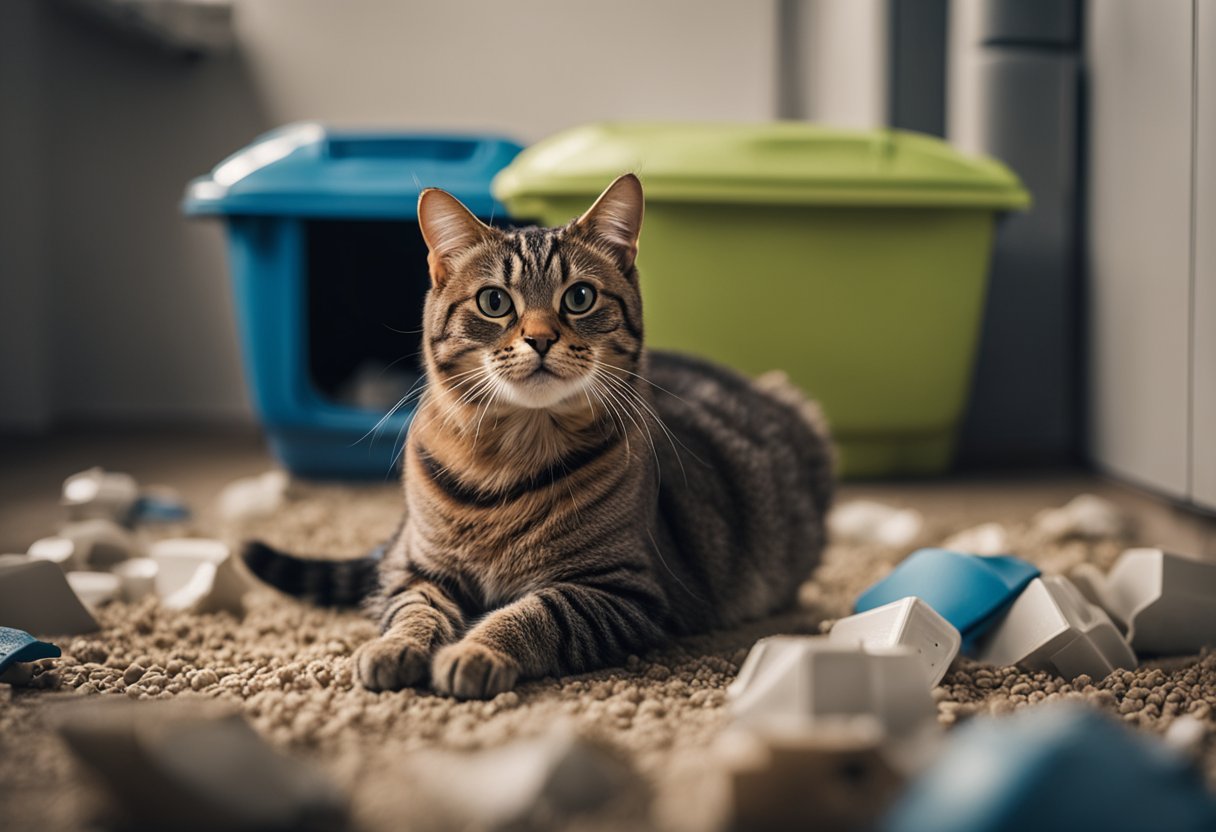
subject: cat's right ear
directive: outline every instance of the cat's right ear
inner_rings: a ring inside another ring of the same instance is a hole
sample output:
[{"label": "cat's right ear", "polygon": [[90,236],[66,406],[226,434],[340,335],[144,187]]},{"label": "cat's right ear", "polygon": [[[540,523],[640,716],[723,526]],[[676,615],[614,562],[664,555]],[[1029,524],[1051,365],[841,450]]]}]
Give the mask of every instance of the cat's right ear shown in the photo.
[{"label": "cat's right ear", "polygon": [[456,256],[492,234],[492,229],[477,218],[457,199],[441,189],[427,188],[420,193],[417,213],[421,232],[429,250],[428,263],[432,281],[436,287],[442,287],[449,277],[451,264]]}]

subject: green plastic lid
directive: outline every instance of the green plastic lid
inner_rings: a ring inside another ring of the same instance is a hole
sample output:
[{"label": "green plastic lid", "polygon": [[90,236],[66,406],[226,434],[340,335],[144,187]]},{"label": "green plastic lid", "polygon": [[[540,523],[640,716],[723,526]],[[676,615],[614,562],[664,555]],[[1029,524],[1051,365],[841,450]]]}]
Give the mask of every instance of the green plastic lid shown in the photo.
[{"label": "green plastic lid", "polygon": [[556,134],[526,149],[493,180],[492,193],[518,215],[524,215],[543,199],[566,196],[594,197],[617,175],[632,170],[644,180],[648,201],[728,203],[938,207],[1025,208],[1031,200],[1016,176],[998,161],[964,155],[936,137],[896,130],[844,130],[800,122],[779,122],[758,124],[676,123],[603,123],[579,127]]}]

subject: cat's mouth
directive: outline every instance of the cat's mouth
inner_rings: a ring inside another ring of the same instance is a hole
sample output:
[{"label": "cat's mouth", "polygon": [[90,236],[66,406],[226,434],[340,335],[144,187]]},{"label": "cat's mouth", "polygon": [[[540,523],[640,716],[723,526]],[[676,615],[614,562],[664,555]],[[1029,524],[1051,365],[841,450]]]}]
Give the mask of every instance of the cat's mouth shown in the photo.
[{"label": "cat's mouth", "polygon": [[571,377],[560,373],[541,362],[524,376],[514,379],[509,379],[504,391],[507,399],[516,405],[531,409],[552,407],[582,391],[587,381],[585,377]]}]

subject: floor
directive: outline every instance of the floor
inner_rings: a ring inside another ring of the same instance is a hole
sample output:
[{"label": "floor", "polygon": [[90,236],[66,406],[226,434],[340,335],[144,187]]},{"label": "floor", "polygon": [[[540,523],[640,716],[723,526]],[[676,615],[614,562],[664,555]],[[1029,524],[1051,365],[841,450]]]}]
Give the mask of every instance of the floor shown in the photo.
[{"label": "floor", "polygon": [[[204,528],[218,489],[235,478],[260,473],[274,465],[255,429],[162,429],[69,431],[52,436],[0,439],[0,553],[23,552],[33,540],[53,533],[62,516],[57,501],[62,480],[72,473],[95,465],[130,473],[141,483],[173,486],[197,512]],[[840,499],[868,498],[916,508],[938,521],[952,525],[959,519],[980,517],[997,521],[1018,517],[1045,505],[1059,505],[1081,492],[1094,492],[1112,500],[1128,510],[1138,523],[1137,540],[1184,553],[1216,559],[1216,519],[1202,516],[1135,489],[1079,469],[981,474],[971,473],[928,480],[851,483],[841,486]]]}]

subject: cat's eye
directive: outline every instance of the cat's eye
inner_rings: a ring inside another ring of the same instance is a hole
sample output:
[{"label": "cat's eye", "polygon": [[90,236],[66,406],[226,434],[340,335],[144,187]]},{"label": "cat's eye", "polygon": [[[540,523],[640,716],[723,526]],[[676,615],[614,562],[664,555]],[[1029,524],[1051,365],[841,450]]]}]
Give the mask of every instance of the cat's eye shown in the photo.
[{"label": "cat's eye", "polygon": [[594,305],[596,298],[596,290],[588,283],[578,283],[567,289],[563,296],[563,306],[566,311],[573,314],[580,314],[586,312]]},{"label": "cat's eye", "polygon": [[488,287],[478,292],[477,303],[480,311],[487,316],[493,318],[500,318],[511,312],[513,305],[510,296],[502,289],[494,287]]}]

